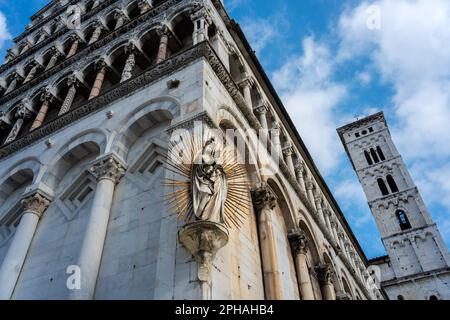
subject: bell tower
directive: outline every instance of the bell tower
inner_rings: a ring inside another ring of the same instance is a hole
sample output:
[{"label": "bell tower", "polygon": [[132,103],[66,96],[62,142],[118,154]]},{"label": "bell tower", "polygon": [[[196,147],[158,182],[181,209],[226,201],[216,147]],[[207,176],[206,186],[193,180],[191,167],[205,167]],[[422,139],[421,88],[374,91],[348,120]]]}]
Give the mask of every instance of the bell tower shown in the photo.
[{"label": "bell tower", "polygon": [[446,269],[450,266],[450,255],[436,224],[432,219],[418,189],[414,183],[392,139],[384,114],[380,112],[350,124],[338,129],[338,133],[355,170],[367,198],[369,206],[375,219],[385,247],[388,254],[392,277],[397,279],[431,272]]}]

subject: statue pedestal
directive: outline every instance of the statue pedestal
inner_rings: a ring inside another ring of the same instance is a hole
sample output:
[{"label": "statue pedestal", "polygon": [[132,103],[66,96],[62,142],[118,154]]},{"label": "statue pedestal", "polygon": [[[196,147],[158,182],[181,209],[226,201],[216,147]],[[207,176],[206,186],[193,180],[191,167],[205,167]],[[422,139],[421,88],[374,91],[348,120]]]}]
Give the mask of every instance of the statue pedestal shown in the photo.
[{"label": "statue pedestal", "polygon": [[198,273],[198,278],[202,287],[202,300],[211,300],[211,272],[212,262],[217,252],[227,244],[229,239],[229,232],[225,225],[206,221],[198,221],[189,224],[180,229],[178,233],[178,237],[180,242],[195,259],[197,263]]}]

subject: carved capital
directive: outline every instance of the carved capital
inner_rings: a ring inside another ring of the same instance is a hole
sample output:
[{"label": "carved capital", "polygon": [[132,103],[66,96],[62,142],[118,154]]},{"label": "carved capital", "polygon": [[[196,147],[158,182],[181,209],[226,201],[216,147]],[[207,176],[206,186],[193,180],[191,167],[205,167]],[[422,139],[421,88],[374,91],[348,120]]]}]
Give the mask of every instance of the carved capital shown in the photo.
[{"label": "carved capital", "polygon": [[157,29],[156,31],[158,36],[160,37],[165,36],[170,36],[171,32],[169,28],[169,27],[164,24],[162,25],[158,28]]},{"label": "carved capital", "polygon": [[265,183],[260,186],[256,188],[251,192],[254,205],[258,212],[265,208],[272,209],[276,207],[277,198],[274,192],[270,187],[268,184]]},{"label": "carved capital", "polygon": [[46,196],[43,194],[39,192],[38,192],[33,195],[25,198],[21,201],[23,208],[24,212],[29,213],[35,214],[40,218],[45,211],[48,207],[50,203],[50,199]]},{"label": "carved capital", "polygon": [[67,85],[69,88],[73,86],[78,87],[80,83],[76,76],[76,75],[73,74],[71,75],[67,78]]},{"label": "carved capital", "polygon": [[246,78],[242,80],[239,84],[239,87],[242,89],[247,88],[245,87],[252,88],[255,84],[255,80],[251,77],[246,77]]},{"label": "carved capital", "polygon": [[108,156],[95,163],[90,167],[89,172],[98,180],[108,179],[114,182],[114,183],[118,183],[125,173],[126,169],[122,163],[118,159],[113,156]]},{"label": "carved capital", "polygon": [[305,165],[301,160],[297,159],[294,165],[295,167],[295,171],[298,176],[303,176],[303,175],[305,171]]},{"label": "carved capital", "polygon": [[213,23],[212,22],[212,19],[210,14],[208,10],[204,7],[201,8],[201,9],[191,13],[191,20],[194,22],[203,19],[209,24]]},{"label": "carved capital", "polygon": [[305,232],[303,230],[299,229],[298,229],[289,234],[288,237],[290,244],[292,250],[295,255],[304,254],[306,254],[308,249],[308,245],[309,239]]},{"label": "carved capital", "polygon": [[98,60],[95,64],[95,67],[97,71],[106,70],[108,67],[108,65],[104,59],[102,59]]},{"label": "carved capital", "polygon": [[27,119],[31,117],[32,115],[32,113],[28,107],[29,103],[28,99],[24,99],[22,103],[19,106],[15,113],[15,117],[19,119]]},{"label": "carved capital", "polygon": [[318,279],[320,284],[323,285],[331,284],[332,283],[333,271],[331,264],[327,263],[325,264],[319,264],[315,269],[317,276]]},{"label": "carved capital", "polygon": [[260,115],[264,115],[268,113],[269,112],[269,108],[267,104],[264,103],[254,109],[256,113]]},{"label": "carved capital", "polygon": [[51,103],[53,101],[54,97],[50,90],[50,88],[46,87],[47,88],[43,88],[41,91],[40,101],[42,102],[46,102]]},{"label": "carved capital", "polygon": [[306,183],[306,189],[309,190],[313,190],[314,188],[314,184],[312,180],[308,180]]},{"label": "carved capital", "polygon": [[293,155],[294,154],[294,150],[291,142],[287,142],[285,146],[282,151],[285,156],[288,157]]},{"label": "carved capital", "polygon": [[126,19],[127,17],[123,11],[121,10],[116,10],[114,13],[114,19],[119,20],[117,19],[123,18],[121,19]]}]

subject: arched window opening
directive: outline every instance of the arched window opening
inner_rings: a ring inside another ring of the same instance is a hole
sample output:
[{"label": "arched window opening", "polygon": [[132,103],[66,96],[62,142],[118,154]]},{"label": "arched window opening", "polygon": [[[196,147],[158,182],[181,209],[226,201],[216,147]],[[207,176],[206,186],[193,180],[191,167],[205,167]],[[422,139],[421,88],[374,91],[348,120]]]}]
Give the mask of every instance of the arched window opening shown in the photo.
[{"label": "arched window opening", "polygon": [[381,160],[381,161],[385,161],[386,159],[382,150],[381,147],[380,148],[378,145],[377,150],[378,155]]},{"label": "arched window opening", "polygon": [[432,294],[429,298],[429,300],[435,301],[439,300],[437,296],[433,295]]},{"label": "arched window opening", "polygon": [[368,165],[373,165],[373,162],[368,151],[364,151],[364,152]]},{"label": "arched window opening", "polygon": [[391,190],[392,193],[400,192],[399,191],[398,187],[394,179],[391,175],[388,175],[387,177],[387,181]]},{"label": "arched window opening", "polygon": [[375,150],[373,148],[369,151],[371,151],[372,158],[375,163],[379,163],[380,161],[378,156]]},{"label": "arched window opening", "polygon": [[389,192],[385,183],[383,179],[379,178],[378,181],[377,179],[378,185],[383,196],[389,195]]},{"label": "arched window opening", "polygon": [[405,300],[405,299],[403,295],[398,295],[397,300]]},{"label": "arched window opening", "polygon": [[396,215],[399,222],[400,227],[402,231],[407,230],[412,228],[412,227],[406,214],[404,210],[397,210]]}]

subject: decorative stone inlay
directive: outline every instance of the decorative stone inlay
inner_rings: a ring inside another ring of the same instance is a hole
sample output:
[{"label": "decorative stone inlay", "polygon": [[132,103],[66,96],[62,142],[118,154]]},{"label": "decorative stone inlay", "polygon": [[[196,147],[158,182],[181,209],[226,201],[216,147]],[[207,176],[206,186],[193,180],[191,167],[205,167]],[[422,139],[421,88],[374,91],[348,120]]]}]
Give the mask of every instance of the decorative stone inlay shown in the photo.
[{"label": "decorative stone inlay", "polygon": [[319,264],[315,269],[317,276],[318,279],[320,284],[323,285],[331,284],[332,283],[333,271],[331,264],[327,263],[325,264]]},{"label": "decorative stone inlay", "polygon": [[292,232],[288,235],[288,239],[290,243],[292,251],[293,251],[294,255],[305,254],[307,253],[308,249],[309,238],[303,230],[299,229]]},{"label": "decorative stone inlay", "polygon": [[258,212],[265,208],[272,209],[276,207],[277,202],[277,198],[274,192],[267,183],[263,183],[262,185],[258,187],[251,191],[253,202],[254,205]]},{"label": "decorative stone inlay", "polygon": [[21,204],[23,205],[23,209],[25,213],[30,213],[35,214],[40,218],[45,211],[48,207],[51,201],[49,197],[38,191],[38,192],[22,200]]},{"label": "decorative stone inlay", "polygon": [[178,236],[180,242],[195,259],[198,267],[197,273],[199,281],[205,284],[207,288],[203,288],[203,300],[210,299],[211,271],[213,260],[217,252],[227,244],[229,240],[229,231],[224,225],[207,221],[198,221],[186,225],[179,231]]},{"label": "decorative stone inlay", "polygon": [[99,160],[95,163],[89,168],[89,172],[98,180],[108,179],[112,181],[117,184],[124,175],[126,170],[125,165],[113,155],[109,155],[104,158]]}]

